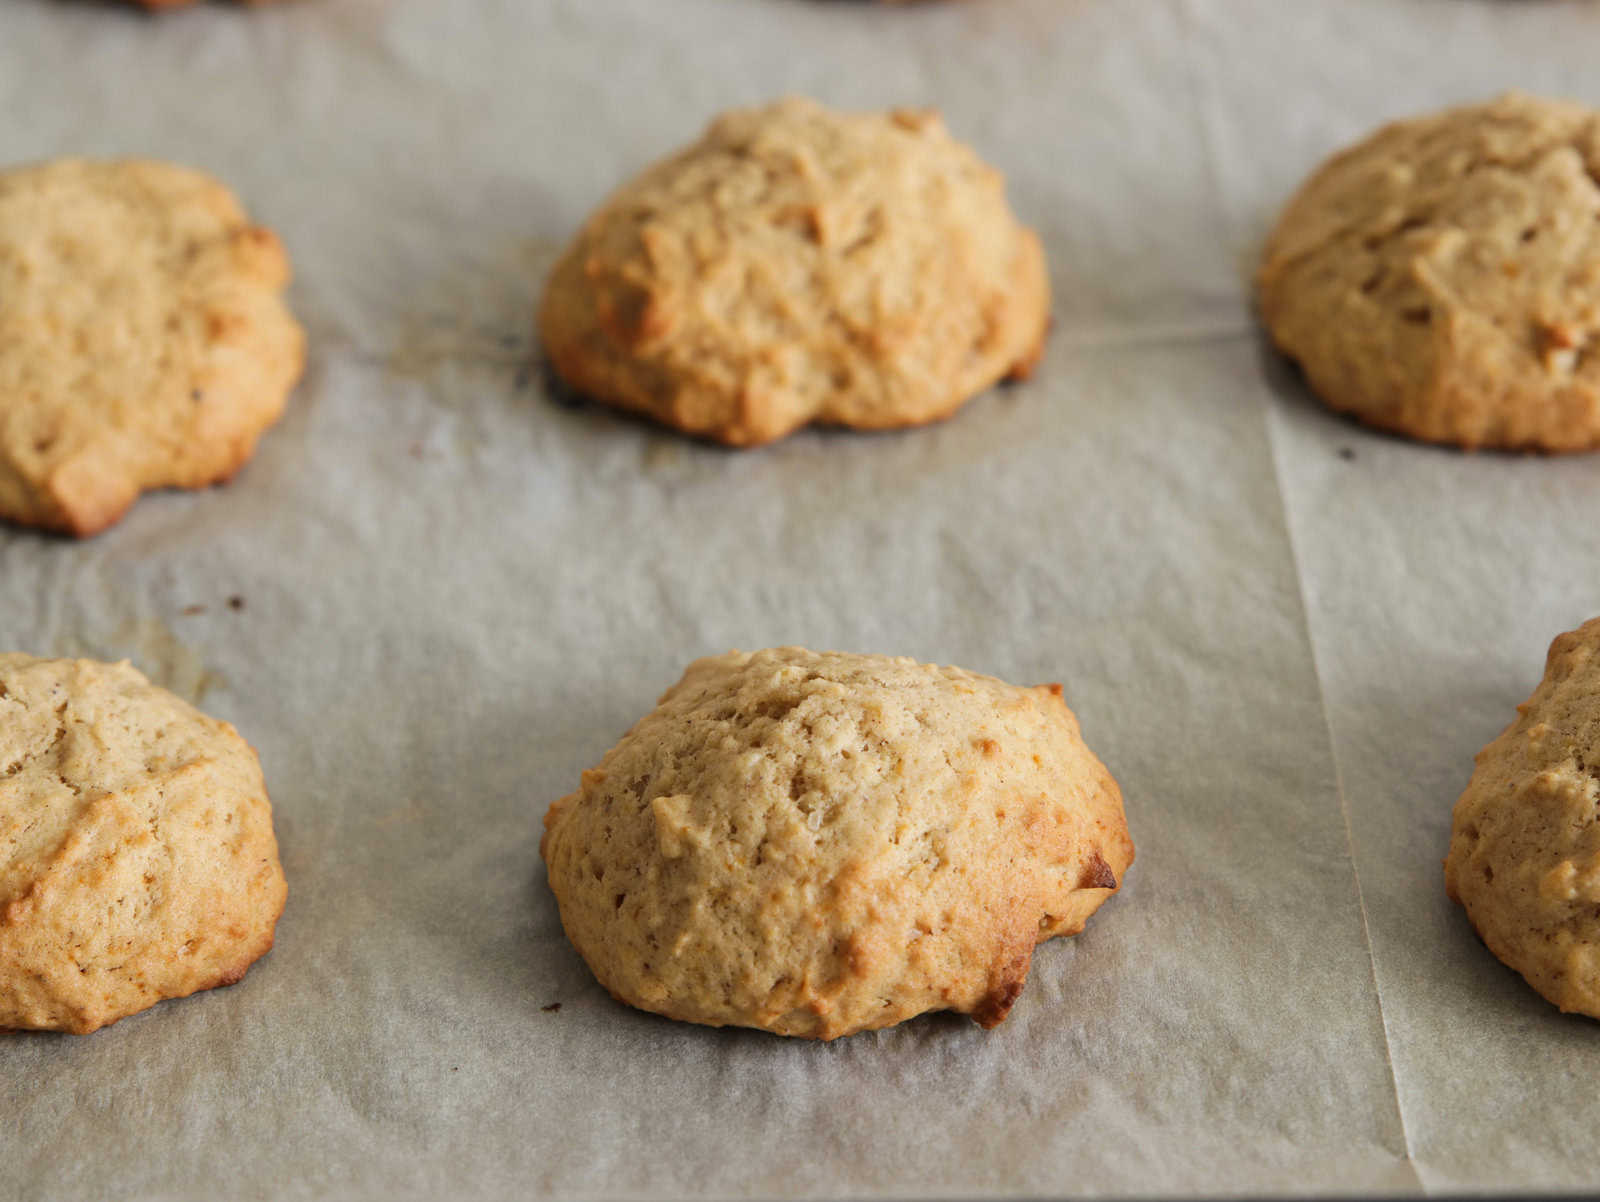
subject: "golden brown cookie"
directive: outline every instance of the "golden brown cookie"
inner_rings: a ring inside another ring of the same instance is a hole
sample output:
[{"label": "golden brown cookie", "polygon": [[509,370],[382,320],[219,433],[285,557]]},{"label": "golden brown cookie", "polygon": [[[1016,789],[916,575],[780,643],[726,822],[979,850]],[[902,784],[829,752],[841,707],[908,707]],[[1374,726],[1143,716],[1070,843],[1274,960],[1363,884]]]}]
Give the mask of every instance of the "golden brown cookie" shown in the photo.
[{"label": "golden brown cookie", "polygon": [[1560,1009],[1600,1017],[1600,618],[1552,641],[1543,679],[1509,726],[1477,755],[1474,775],[1455,806],[1452,837],[1445,865],[1446,892],[1460,903],[1488,948]]},{"label": "golden brown cookie", "polygon": [[0,172],[0,518],[77,535],[93,534],[116,521],[142,490],[170,486],[197,488],[228,479],[250,457],[260,433],[278,419],[303,363],[303,334],[282,301],[290,267],[276,236],[250,222],[226,188],[196,171],[156,162],[66,160]]},{"label": "golden brown cookie", "polygon": [[729,112],[713,122],[701,139],[627,184],[591,217],[552,271],[539,312],[539,333],[556,372],[575,390],[703,437],[741,446],[768,442],[812,421],[873,429],[939,420],[1002,377],[1026,375],[1040,355],[1048,318],[1049,291],[1041,243],[1010,213],[1001,176],[950,136],[932,111],[844,114],[803,99],[787,99],[767,107]]},{"label": "golden brown cookie", "polygon": [[90,1032],[166,999],[236,982],[270,947],[286,891],[273,832],[270,806],[255,753],[229,724],[205,716],[127,665],[0,654],[0,1027]]},{"label": "golden brown cookie", "polygon": [[1116,783],[1084,743],[1057,685],[1020,688],[974,673],[897,658],[781,649],[700,659],[546,817],[542,851],[564,928],[601,983],[620,1001],[677,1019],[827,1039],[893,1024],[931,1009],[964,1012],[986,1027],[1002,1022],[1023,987],[1037,942],[1075,932],[1118,887],[1134,855]]},{"label": "golden brown cookie", "polygon": [[1261,314],[1279,348],[1299,362],[1312,389],[1329,405],[1385,430],[1464,447],[1574,451],[1600,446],[1600,130],[1594,111],[1576,104],[1511,94],[1492,101],[1391,124],[1323,165],[1291,201],[1267,244],[1258,279]]}]

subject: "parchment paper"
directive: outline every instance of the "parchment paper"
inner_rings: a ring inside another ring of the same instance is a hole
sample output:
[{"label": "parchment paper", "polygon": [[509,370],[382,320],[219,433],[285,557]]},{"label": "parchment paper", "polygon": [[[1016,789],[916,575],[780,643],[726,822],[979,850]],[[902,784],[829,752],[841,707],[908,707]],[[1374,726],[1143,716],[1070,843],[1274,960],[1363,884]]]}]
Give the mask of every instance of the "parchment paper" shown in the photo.
[{"label": "parchment paper", "polygon": [[[0,28],[0,163],[71,154],[148,154],[203,166],[229,182],[291,248],[312,358],[286,418],[227,489],[145,498],[118,528],[84,545],[0,530],[0,647],[122,658],[242,729],[263,755],[291,894],[276,949],[236,987],[161,1006],[86,1039],[33,1034],[0,1039],[0,1194],[17,1198],[838,1197],[1418,1192],[1591,1186],[1600,1027],[1558,1014],[1483,950],[1441,889],[1449,809],[1481,747],[1537,681],[1548,639],[1600,610],[1600,464],[1432,451],[1363,431],[1321,411],[1255,333],[1247,281],[1256,246],[1289,190],[1321,157],[1384,119],[1517,87],[1599,101],[1600,16],[1588,6],[1455,0],[992,0],[894,7],[809,0],[307,0],[252,12],[212,6],[158,18],[71,0],[5,0]],[[915,655],[1025,682],[1057,680],[1123,787],[1140,855],[1124,889],[1079,938],[1045,946],[1011,1019],[992,1034],[945,1016],[823,1045],[674,1024],[612,1003],[564,940],[536,852],[540,816],[697,654],[785,643]],[[1057,296],[1055,334],[1034,381],[980,397],[947,425],[896,434],[805,433],[761,452],[724,452],[549,395],[529,334],[538,281],[583,214],[628,174],[692,137],[715,110],[790,91],[853,107],[929,103],[1008,175],[1015,208],[1044,235]]]}]

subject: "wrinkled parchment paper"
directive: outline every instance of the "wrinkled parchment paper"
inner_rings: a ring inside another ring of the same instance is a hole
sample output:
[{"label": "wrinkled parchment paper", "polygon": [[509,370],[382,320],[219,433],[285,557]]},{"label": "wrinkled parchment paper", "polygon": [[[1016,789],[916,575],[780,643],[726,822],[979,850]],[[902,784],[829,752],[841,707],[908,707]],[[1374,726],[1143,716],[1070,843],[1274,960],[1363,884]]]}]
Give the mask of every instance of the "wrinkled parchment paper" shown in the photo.
[{"label": "wrinkled parchment paper", "polygon": [[[77,154],[144,154],[192,163],[225,178],[291,248],[311,362],[286,418],[229,488],[147,498],[112,532],[84,545],[0,530],[0,647],[121,658],[242,729],[263,755],[291,894],[276,949],[237,987],[165,1005],[90,1037],[0,1038],[0,1196],[24,1198],[1031,1196],[1556,1189],[1592,1184],[1600,1026],[1558,1014],[1483,951],[1441,889],[1449,810],[1480,748],[1537,681],[1548,639],[1600,610],[1600,460],[1465,456],[1369,434],[1321,411],[1255,332],[1246,284],[1256,247],[1288,191],[1322,156],[1386,118],[1519,87],[1599,102],[1600,11],[1581,5],[1453,0],[1000,0],[895,7],[811,0],[303,0],[255,11],[212,5],[155,19],[86,0],[4,0],[0,29],[0,163]],[[824,1045],[674,1024],[612,1003],[564,940],[535,850],[541,814],[698,654],[791,642],[952,662],[1021,682],[1057,680],[1123,788],[1140,855],[1125,888],[1078,939],[1046,945],[1011,1019],[991,1034],[944,1015]],[[806,432],[770,449],[732,454],[550,396],[529,337],[536,285],[581,216],[625,176],[694,135],[714,111],[791,90],[847,106],[930,104],[1008,175],[1015,208],[1044,235],[1057,295],[1055,334],[1035,380],[983,396],[944,426],[888,435]]]}]

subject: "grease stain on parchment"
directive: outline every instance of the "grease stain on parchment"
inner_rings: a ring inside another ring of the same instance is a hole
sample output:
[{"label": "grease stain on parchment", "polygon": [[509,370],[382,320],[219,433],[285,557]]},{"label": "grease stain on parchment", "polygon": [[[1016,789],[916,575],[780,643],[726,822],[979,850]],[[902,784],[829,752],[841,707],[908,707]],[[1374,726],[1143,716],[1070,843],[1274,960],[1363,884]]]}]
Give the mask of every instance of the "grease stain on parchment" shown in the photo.
[{"label": "grease stain on parchment", "polygon": [[684,464],[687,457],[682,440],[668,437],[657,437],[648,444],[643,454],[643,467],[646,472],[669,472],[680,469]]},{"label": "grease stain on parchment", "polygon": [[532,355],[531,336],[511,333],[495,325],[475,320],[464,305],[450,312],[411,316],[407,319],[399,344],[388,356],[385,366],[392,376],[412,380],[425,380],[445,364],[468,362],[503,367],[520,367]]},{"label": "grease stain on parchment", "polygon": [[502,266],[439,290],[440,305],[431,312],[412,314],[405,320],[400,339],[386,359],[386,368],[396,378],[426,380],[448,363],[472,363],[521,369],[533,359],[533,299],[563,242],[547,237],[517,239],[505,252]]},{"label": "grease stain on parchment", "polygon": [[409,800],[378,815],[373,818],[373,826],[382,829],[398,825],[407,826],[419,824],[428,817],[428,809],[421,800]]},{"label": "grease stain on parchment", "polygon": [[125,658],[154,683],[198,706],[212,689],[225,685],[226,681],[221,673],[206,666],[197,652],[186,644],[159,618],[126,620],[108,634],[84,637],[75,633],[58,639],[51,650],[54,655],[66,658],[90,658],[114,662]]}]

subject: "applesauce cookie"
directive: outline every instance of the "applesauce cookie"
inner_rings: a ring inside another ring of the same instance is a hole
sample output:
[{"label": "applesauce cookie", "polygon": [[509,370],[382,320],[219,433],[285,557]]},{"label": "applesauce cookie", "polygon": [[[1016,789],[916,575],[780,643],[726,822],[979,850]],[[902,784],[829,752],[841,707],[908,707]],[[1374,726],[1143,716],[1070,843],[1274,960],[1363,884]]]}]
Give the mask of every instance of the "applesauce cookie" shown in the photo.
[{"label": "applesauce cookie", "polygon": [[1511,94],[1492,101],[1391,124],[1322,165],[1291,201],[1268,242],[1258,279],[1261,313],[1278,347],[1301,364],[1310,387],[1329,405],[1377,427],[1420,439],[1472,447],[1574,452],[1600,446],[1600,128],[1594,111],[1576,104]]},{"label": "applesauce cookie", "polygon": [[964,1012],[986,1028],[1002,1022],[1023,987],[1037,942],[1079,932],[1090,915],[1116,891],[1134,855],[1117,784],[1087,747],[1057,685],[1022,688],[970,672],[883,656],[812,652],[793,647],[700,659],[546,817],[541,850],[566,932],[601,983],[620,1001],[676,1019],[826,1039],[893,1024],[931,1009]]},{"label": "applesauce cookie", "polygon": [[1555,638],[1549,650],[1544,678],[1509,726],[1478,754],[1472,778],[1455,806],[1445,878],[1449,898],[1460,903],[1488,948],[1560,1009],[1600,1017],[1600,618]]},{"label": "applesauce cookie", "polygon": [[270,806],[255,753],[229,724],[209,718],[127,665],[0,654],[0,1026],[88,1033],[166,999],[236,982],[269,948],[286,893],[272,827]]},{"label": "applesauce cookie", "polygon": [[142,490],[170,486],[197,488],[228,479],[250,456],[260,433],[278,419],[303,363],[303,334],[282,301],[290,266],[275,235],[250,223],[230,192],[199,172],[157,162],[67,160],[0,171],[0,518],[82,536],[95,533],[116,521]]},{"label": "applesauce cookie", "polygon": [[731,111],[714,121],[700,140],[622,187],[587,223],[552,271],[539,311],[539,332],[554,370],[575,390],[700,436],[740,446],[769,442],[813,421],[868,429],[907,426],[941,419],[1002,377],[1026,375],[1042,351],[1050,301],[1040,240],[1017,222],[1006,202],[1002,177],[949,135],[930,110],[853,115],[793,97],[763,108]]}]

